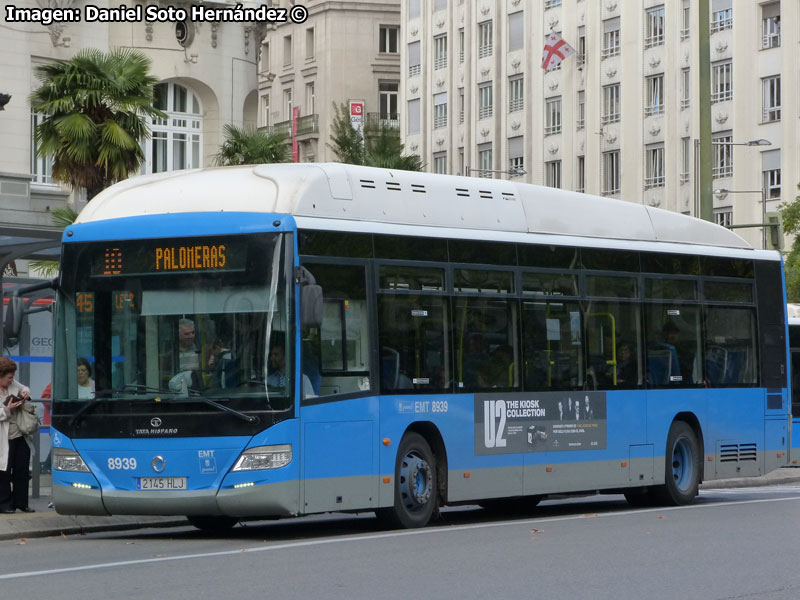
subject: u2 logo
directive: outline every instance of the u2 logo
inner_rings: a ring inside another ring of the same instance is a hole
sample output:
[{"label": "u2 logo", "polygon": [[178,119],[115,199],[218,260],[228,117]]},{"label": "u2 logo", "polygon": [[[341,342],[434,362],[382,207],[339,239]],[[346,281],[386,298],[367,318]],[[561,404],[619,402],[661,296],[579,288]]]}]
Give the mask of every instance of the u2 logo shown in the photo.
[{"label": "u2 logo", "polygon": [[506,419],[506,402],[503,400],[491,400],[489,401],[484,401],[484,442],[486,448],[501,448],[506,447],[506,439],[504,438]]}]

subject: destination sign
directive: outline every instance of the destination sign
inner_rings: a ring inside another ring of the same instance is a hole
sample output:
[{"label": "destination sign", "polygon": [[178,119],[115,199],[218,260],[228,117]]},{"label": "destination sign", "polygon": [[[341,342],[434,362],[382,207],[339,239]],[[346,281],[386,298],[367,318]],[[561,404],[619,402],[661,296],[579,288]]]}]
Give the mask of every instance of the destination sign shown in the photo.
[{"label": "destination sign", "polygon": [[91,274],[95,277],[109,277],[129,275],[148,275],[172,273],[232,272],[245,270],[247,262],[247,244],[245,239],[217,238],[191,238],[176,240],[141,241],[134,243],[117,243],[101,246],[93,256]]}]

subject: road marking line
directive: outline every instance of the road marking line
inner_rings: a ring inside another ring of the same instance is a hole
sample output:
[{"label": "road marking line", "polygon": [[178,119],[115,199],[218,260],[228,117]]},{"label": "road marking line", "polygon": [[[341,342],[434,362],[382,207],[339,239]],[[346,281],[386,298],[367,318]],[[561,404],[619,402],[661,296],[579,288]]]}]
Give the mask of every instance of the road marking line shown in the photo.
[{"label": "road marking line", "polygon": [[[512,526],[558,522],[585,519],[584,514],[559,517],[541,518],[530,518],[518,520],[467,525],[446,526],[368,535],[284,543],[274,545],[223,551],[111,562],[36,571],[10,573],[0,576],[0,580],[7,580],[101,569],[183,560],[239,555],[248,553],[265,552],[314,546],[353,542],[360,542],[381,539],[473,530]],[[723,507],[759,503],[793,501],[800,500],[800,496],[784,498],[756,499],[670,507],[640,508],[615,512],[591,514],[595,518],[602,518],[691,509],[700,509],[714,507]]]}]

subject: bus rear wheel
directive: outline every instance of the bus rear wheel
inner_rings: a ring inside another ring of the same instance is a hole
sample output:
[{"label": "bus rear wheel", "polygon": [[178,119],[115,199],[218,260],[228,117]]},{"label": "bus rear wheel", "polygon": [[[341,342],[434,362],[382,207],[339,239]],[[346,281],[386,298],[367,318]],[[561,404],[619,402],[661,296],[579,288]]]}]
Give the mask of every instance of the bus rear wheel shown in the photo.
[{"label": "bus rear wheel", "polygon": [[389,526],[404,528],[419,528],[427,525],[438,506],[438,483],[435,459],[429,445],[421,435],[411,432],[404,436],[399,446],[395,471],[394,507],[381,509],[375,514]]},{"label": "bus rear wheel", "polygon": [[668,434],[665,458],[665,484],[655,489],[655,497],[660,502],[669,505],[684,505],[692,503],[698,494],[701,469],[701,458],[698,440],[696,434],[688,424],[682,421],[675,421],[671,426]]},{"label": "bus rear wheel", "polygon": [[189,523],[198,529],[209,532],[215,532],[219,533],[227,531],[234,527],[238,523],[238,519],[233,517],[215,516],[187,516]]}]

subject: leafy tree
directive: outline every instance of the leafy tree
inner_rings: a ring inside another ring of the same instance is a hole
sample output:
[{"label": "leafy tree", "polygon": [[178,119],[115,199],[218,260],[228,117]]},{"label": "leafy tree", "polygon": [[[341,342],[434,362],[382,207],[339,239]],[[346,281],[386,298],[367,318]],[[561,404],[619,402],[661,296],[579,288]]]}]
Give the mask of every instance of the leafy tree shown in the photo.
[{"label": "leafy tree", "polygon": [[274,134],[269,134],[253,128],[242,128],[228,123],[224,128],[225,140],[215,158],[216,164],[220,166],[261,164],[266,163],[278,163],[289,162],[289,152],[284,135]]},{"label": "leafy tree", "polygon": [[794,240],[792,246],[785,258],[785,271],[788,302],[800,302],[800,195],[794,201],[784,204],[780,207],[780,213],[784,233],[794,235]]},{"label": "leafy tree", "polygon": [[153,107],[153,89],[156,79],[149,74],[150,61],[144,54],[128,49],[114,49],[107,53],[94,49],[84,49],[69,61],[60,60],[36,67],[36,75],[42,84],[30,97],[32,110],[45,115],[35,132],[39,156],[54,156],[53,178],[76,188],[85,188],[89,200],[106,187],[137,172],[145,158],[140,144],[150,136],[147,118],[155,116],[165,117],[164,113]]},{"label": "leafy tree", "polygon": [[343,163],[415,171],[421,171],[423,167],[420,157],[416,155],[404,155],[404,146],[396,129],[383,125],[366,125],[363,136],[351,126],[347,105],[343,103],[338,105],[333,103],[335,115],[332,125],[331,143],[327,144],[333,151],[339,161]]}]

